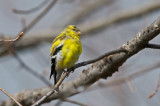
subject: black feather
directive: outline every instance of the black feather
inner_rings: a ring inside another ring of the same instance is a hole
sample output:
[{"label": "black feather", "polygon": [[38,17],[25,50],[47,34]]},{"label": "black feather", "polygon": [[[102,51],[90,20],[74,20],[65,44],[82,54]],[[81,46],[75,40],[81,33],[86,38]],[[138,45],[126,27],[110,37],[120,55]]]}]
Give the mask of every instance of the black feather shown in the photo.
[{"label": "black feather", "polygon": [[57,72],[55,70],[54,77],[54,84],[55,86],[57,82],[56,75],[57,77]]},{"label": "black feather", "polygon": [[53,54],[54,57],[60,50],[62,50],[63,45],[62,45],[58,47],[57,47],[54,53]]},{"label": "black feather", "polygon": [[56,73],[55,68],[56,63],[55,62],[56,58],[52,58],[51,61],[51,69],[50,78],[48,79],[51,79],[51,76]]},{"label": "black feather", "polygon": [[55,58],[51,58],[51,69],[50,78],[49,78],[50,80],[53,74],[54,76],[54,83],[56,84],[57,83],[56,78],[57,73],[55,69],[56,65],[56,58],[55,54],[56,56],[58,52],[62,49],[63,45],[60,45],[62,46],[57,47],[54,53],[53,52],[53,56],[55,56]]}]

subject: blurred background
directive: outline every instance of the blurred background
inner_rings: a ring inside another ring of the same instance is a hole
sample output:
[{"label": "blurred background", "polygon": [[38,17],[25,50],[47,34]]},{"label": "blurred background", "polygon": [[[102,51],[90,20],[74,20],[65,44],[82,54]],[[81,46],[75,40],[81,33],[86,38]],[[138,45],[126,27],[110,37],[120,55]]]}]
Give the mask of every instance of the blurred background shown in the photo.
[{"label": "blurred background", "polygon": [[[51,42],[67,25],[73,24],[79,27],[83,33],[81,37],[82,45],[83,49],[80,57],[79,62],[95,58],[108,51],[116,49],[131,39],[140,31],[151,23],[160,16],[160,0],[58,0],[53,6],[51,10],[46,13],[38,22],[25,31],[24,36],[14,44],[0,43],[0,88],[2,88],[11,94],[14,94],[27,89],[41,88],[49,85],[45,81],[49,81],[52,85],[54,83],[53,78],[49,80],[50,68],[50,52]],[[119,68],[119,72],[114,73],[112,77],[106,80],[102,79],[98,81],[94,84],[86,91],[68,98],[91,106],[156,106],[160,105],[159,97],[160,99],[160,91],[153,98],[149,99],[147,98],[154,90],[157,84],[159,77],[159,69],[153,69],[131,78],[126,76],[131,75],[136,72],[145,70],[160,62],[160,51],[153,49],[145,49],[140,52],[128,60]],[[3,39],[4,37],[15,38],[23,28],[28,28],[33,19],[43,12],[46,7],[50,4],[52,0],[0,0],[0,38]],[[83,69],[87,69],[90,65],[79,68],[67,78],[64,82],[70,81],[75,79],[79,76]],[[0,102],[10,99],[0,91]],[[54,106],[59,100],[55,100],[50,103],[43,104],[43,106]],[[75,106],[77,105],[66,102],[62,102],[61,106]],[[160,36],[158,36],[150,42],[159,44]],[[111,84],[122,78],[126,79],[117,84]],[[99,83],[110,84],[104,87],[99,87]],[[45,80],[42,81],[41,77],[45,77]]]}]

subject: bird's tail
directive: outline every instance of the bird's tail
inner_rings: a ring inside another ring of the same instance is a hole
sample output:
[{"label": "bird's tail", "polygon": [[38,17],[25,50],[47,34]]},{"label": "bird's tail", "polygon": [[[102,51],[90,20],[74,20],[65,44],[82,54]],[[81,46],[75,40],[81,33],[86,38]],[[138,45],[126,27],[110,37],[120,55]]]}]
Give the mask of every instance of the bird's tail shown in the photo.
[{"label": "bird's tail", "polygon": [[56,85],[56,84],[59,80],[60,79],[63,72],[63,70],[57,70],[59,71],[55,72],[54,77],[54,85]]}]

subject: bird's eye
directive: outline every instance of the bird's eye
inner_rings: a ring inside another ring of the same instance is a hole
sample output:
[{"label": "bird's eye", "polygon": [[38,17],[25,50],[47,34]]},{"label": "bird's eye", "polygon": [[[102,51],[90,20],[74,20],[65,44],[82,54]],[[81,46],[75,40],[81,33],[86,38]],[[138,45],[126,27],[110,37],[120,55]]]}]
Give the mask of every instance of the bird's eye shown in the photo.
[{"label": "bird's eye", "polygon": [[73,30],[74,31],[76,31],[75,27]]}]

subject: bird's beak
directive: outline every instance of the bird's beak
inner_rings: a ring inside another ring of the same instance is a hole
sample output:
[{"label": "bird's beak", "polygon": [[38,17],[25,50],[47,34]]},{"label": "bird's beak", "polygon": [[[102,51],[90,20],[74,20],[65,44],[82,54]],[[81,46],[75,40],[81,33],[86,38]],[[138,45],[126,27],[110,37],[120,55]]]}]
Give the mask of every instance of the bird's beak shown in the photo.
[{"label": "bird's beak", "polygon": [[79,35],[83,34],[79,31],[78,30],[77,35],[81,36]]}]

